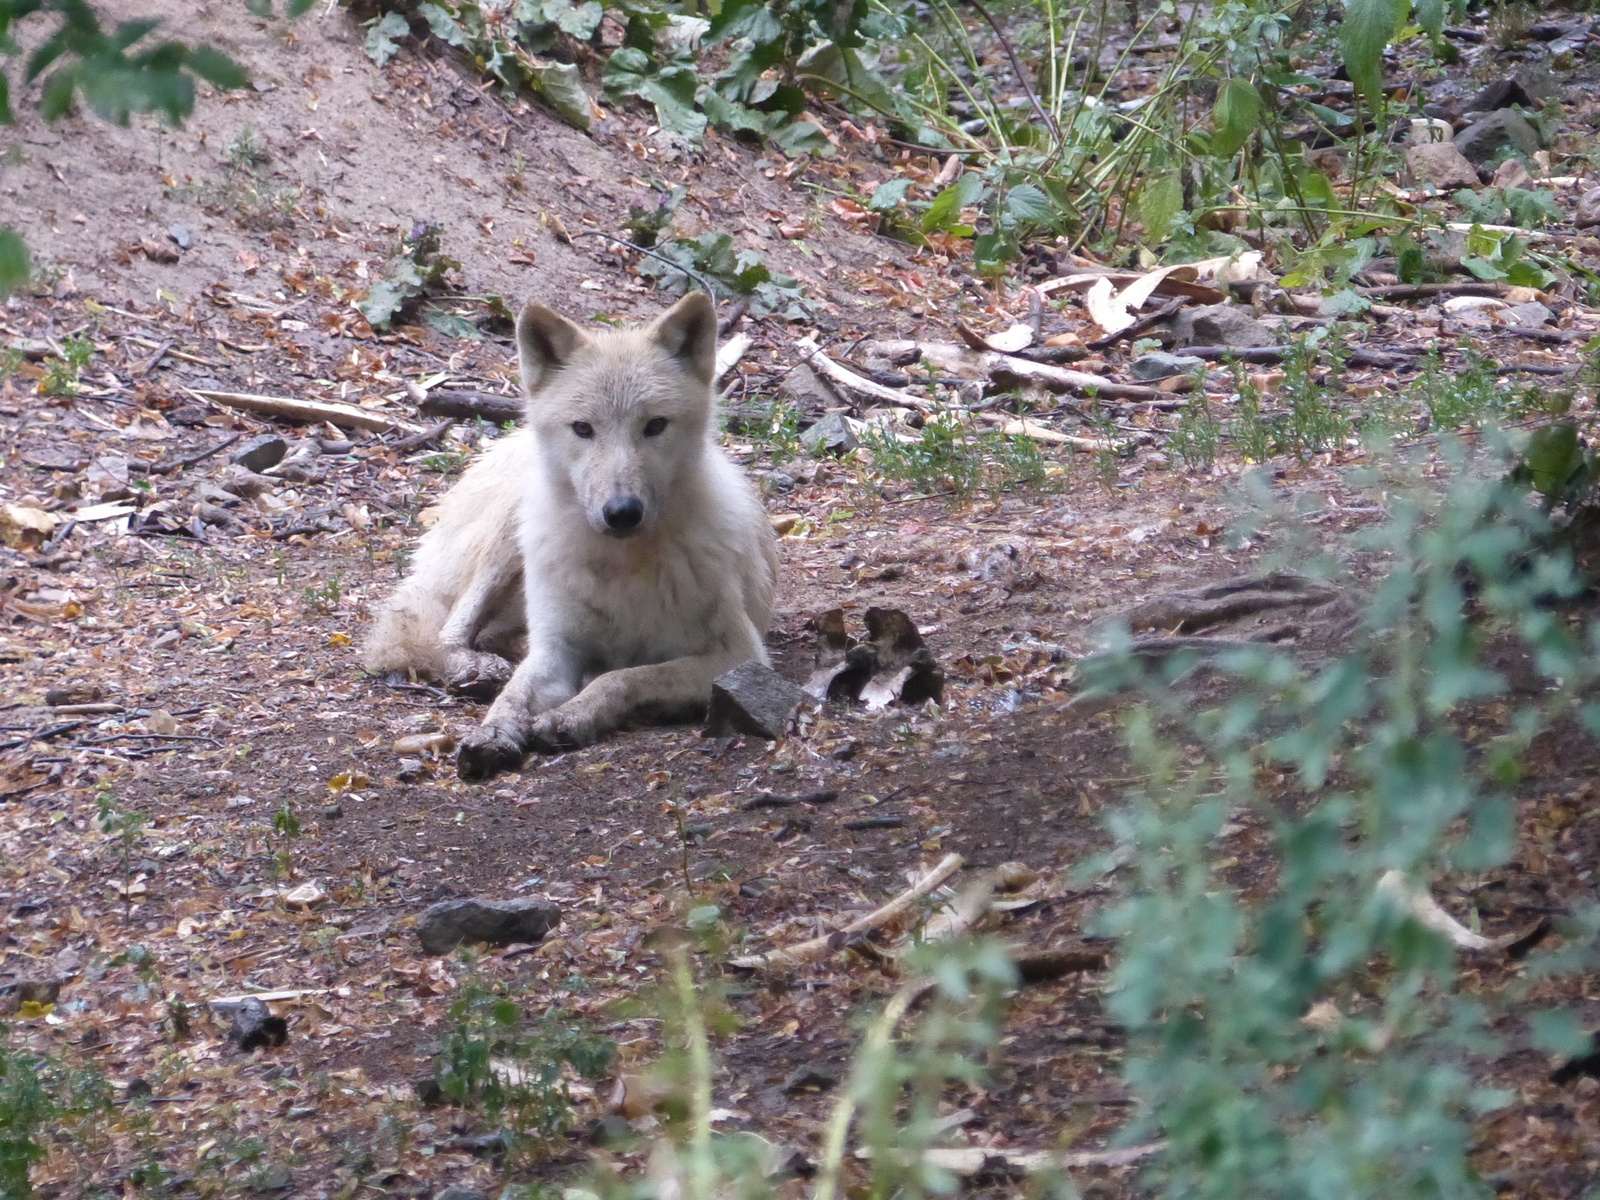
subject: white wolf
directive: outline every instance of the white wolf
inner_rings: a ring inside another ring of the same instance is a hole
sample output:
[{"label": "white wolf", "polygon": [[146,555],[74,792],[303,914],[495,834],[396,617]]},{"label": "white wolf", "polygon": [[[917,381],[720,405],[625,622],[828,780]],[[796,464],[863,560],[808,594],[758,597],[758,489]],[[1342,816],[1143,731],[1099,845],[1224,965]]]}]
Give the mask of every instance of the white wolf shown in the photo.
[{"label": "white wolf", "polygon": [[380,612],[365,650],[365,664],[374,672],[412,669],[463,690],[488,691],[504,683],[483,724],[464,739],[457,762],[462,779],[479,780],[520,765],[526,752],[584,745],[629,722],[692,719],[705,711],[716,676],[751,658],[762,661],[777,572],[776,543],[765,511],[742,474],[716,446],[712,419],[717,319],[709,298],[694,292],[645,328],[588,333],[543,306],[527,305],[516,324],[527,416],[524,428],[498,441],[445,497],[437,524],[422,538],[409,577]]}]

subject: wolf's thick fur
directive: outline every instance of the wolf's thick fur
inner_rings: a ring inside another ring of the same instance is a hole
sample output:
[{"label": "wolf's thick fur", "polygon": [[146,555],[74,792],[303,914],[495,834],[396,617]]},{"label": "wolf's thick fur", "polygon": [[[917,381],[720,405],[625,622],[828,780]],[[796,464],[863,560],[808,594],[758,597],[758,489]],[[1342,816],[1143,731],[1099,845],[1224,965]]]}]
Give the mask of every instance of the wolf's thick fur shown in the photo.
[{"label": "wolf's thick fur", "polygon": [[766,658],[762,639],[770,616],[778,563],[768,517],[744,478],[714,443],[712,417],[716,324],[712,303],[697,292],[645,328],[589,334],[542,306],[528,305],[516,325],[527,412],[526,427],[496,443],[445,497],[438,520],[419,545],[411,573],[379,615],[366,649],[366,666],[377,671],[413,668],[458,688],[488,690],[505,681],[483,724],[464,740],[457,764],[463,779],[481,779],[520,764],[526,750],[586,745],[629,721],[687,719],[705,711],[713,678],[743,661]]}]

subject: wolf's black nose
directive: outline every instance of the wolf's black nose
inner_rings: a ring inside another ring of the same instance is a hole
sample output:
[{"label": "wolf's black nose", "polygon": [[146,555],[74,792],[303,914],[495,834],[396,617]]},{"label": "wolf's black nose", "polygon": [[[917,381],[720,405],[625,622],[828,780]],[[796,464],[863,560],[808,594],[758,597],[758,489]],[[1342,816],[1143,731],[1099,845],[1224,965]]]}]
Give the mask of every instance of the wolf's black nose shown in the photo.
[{"label": "wolf's black nose", "polygon": [[632,531],[641,523],[644,513],[644,507],[642,501],[635,497],[630,496],[610,499],[603,507],[603,516],[609,530],[620,533]]}]

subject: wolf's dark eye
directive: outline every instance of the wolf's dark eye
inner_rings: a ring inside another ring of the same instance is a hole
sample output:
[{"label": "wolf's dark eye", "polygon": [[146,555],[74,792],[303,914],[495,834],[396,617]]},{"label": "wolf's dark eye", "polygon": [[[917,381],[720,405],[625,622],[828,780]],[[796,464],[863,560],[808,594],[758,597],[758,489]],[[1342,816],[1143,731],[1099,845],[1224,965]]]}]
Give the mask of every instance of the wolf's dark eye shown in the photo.
[{"label": "wolf's dark eye", "polygon": [[585,421],[577,421],[571,424],[572,432],[581,439],[591,439],[594,435],[594,430],[591,424]]},{"label": "wolf's dark eye", "polygon": [[663,432],[667,426],[668,422],[666,418],[660,417],[656,417],[647,422],[643,429],[644,436],[649,437],[653,437],[657,436]]}]

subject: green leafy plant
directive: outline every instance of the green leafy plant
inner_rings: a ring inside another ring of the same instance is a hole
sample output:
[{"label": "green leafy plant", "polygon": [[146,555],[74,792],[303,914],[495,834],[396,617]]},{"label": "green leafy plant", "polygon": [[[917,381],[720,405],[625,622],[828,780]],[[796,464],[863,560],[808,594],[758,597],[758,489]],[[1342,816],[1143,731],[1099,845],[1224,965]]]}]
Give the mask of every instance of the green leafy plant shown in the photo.
[{"label": "green leafy plant", "polygon": [[1168,439],[1168,448],[1191,468],[1209,469],[1215,462],[1220,446],[1223,426],[1211,409],[1202,387],[1196,387],[1180,413],[1178,424]]},{"label": "green leafy plant", "polygon": [[464,1106],[481,1107],[490,1120],[503,1121],[513,1131],[548,1141],[566,1131],[573,1118],[573,1101],[565,1079],[568,1069],[591,1080],[604,1074],[615,1050],[610,1040],[590,1032],[577,1014],[557,1010],[548,1012],[537,1022],[528,1021],[519,1002],[502,986],[489,984],[476,974],[464,984],[449,1010],[450,1027],[441,1039],[434,1080],[444,1098]]},{"label": "green leafy plant", "polygon": [[958,502],[983,489],[995,495],[1016,487],[1041,487],[1051,480],[1049,464],[1034,439],[977,429],[966,416],[946,409],[930,415],[914,439],[881,426],[870,425],[861,441],[870,454],[869,473],[884,483],[904,483],[929,494],[948,494]]},{"label": "green leafy plant", "polygon": [[[1573,625],[1552,606],[1579,589],[1567,555],[1546,548],[1547,521],[1514,485],[1497,482],[1457,454],[1449,481],[1436,485],[1398,463],[1366,482],[1383,488],[1391,519],[1358,543],[1386,567],[1334,659],[1313,663],[1269,646],[1207,655],[1183,653],[1157,663],[1116,648],[1084,668],[1092,690],[1134,690],[1140,701],[1124,722],[1131,751],[1146,780],[1108,821],[1116,848],[1096,866],[1124,869],[1127,893],[1103,924],[1119,941],[1119,960],[1107,1005],[1130,1035],[1125,1074],[1142,1110],[1126,1137],[1164,1135],[1168,1154],[1148,1182],[1164,1196],[1238,1198],[1322,1195],[1490,1196],[1468,1161],[1473,1120],[1507,1102],[1472,1067],[1495,1048],[1494,1021],[1523,1019],[1527,984],[1461,987],[1450,940],[1422,922],[1412,897],[1442,871],[1480,871],[1510,855],[1517,765],[1540,731],[1573,719],[1591,735],[1600,730],[1600,707],[1586,698],[1600,670],[1598,631]],[[1240,888],[1227,835],[1244,824],[1258,832],[1271,863],[1265,889]],[[1525,647],[1543,682],[1512,694],[1489,647]],[[1588,946],[1600,914],[1582,912],[1559,930],[1570,946]],[[1557,1015],[1534,1022],[1533,1039],[1553,1048],[1583,1040],[1549,1034],[1574,1023]],[[1528,964],[1529,979],[1557,970],[1555,957]]]},{"label": "green leafy plant", "polygon": [[91,341],[82,337],[65,339],[60,345],[60,354],[50,357],[46,362],[44,374],[40,382],[40,389],[44,394],[54,396],[71,396],[77,393],[79,376],[92,360],[95,348]]},{"label": "green leafy plant", "polygon": [[442,253],[443,227],[435,222],[418,222],[402,237],[400,247],[387,264],[384,279],[373,284],[366,299],[356,305],[374,329],[385,330],[395,320],[414,310],[422,298],[446,285],[450,271],[459,271],[460,263]]},{"label": "green leafy plant", "polygon": [[639,275],[656,280],[657,287],[679,296],[699,286],[697,275],[749,299],[751,310],[759,315],[778,315],[789,320],[805,320],[813,311],[797,278],[771,270],[754,250],[735,250],[732,236],[725,233],[707,232],[694,239],[674,238],[656,244],[654,255],[641,257]]}]

